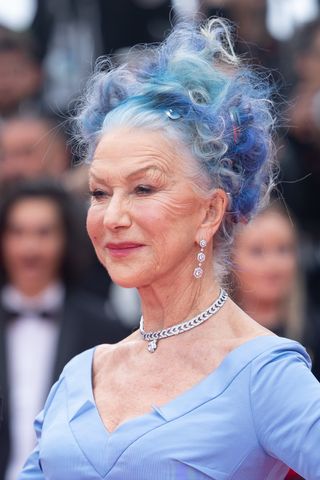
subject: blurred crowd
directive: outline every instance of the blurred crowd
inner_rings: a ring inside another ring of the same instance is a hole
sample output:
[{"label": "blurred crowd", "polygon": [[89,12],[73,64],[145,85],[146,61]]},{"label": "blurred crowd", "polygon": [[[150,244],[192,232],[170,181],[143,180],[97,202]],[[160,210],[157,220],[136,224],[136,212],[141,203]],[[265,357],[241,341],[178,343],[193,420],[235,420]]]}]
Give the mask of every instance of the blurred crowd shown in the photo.
[{"label": "blurred crowd", "polygon": [[296,29],[292,38],[281,42],[272,37],[267,27],[267,0],[209,0],[205,1],[133,0],[102,1],[70,0],[38,0],[34,21],[26,31],[14,31],[0,24],[0,387],[3,400],[3,419],[0,434],[0,480],[13,480],[34,443],[32,424],[52,383],[71,356],[100,343],[119,341],[137,327],[139,320],[139,304],[136,292],[114,286],[96,259],[85,233],[85,217],[88,204],[87,185],[87,165],[79,161],[79,153],[72,143],[71,121],[78,96],[98,57],[110,53],[118,63],[125,61],[127,51],[133,44],[161,41],[175,21],[217,15],[232,20],[237,28],[236,50],[247,60],[262,69],[276,86],[274,97],[278,118],[276,142],[278,182],[270,204],[249,225],[241,225],[233,248],[232,265],[228,286],[232,297],[255,319],[276,333],[303,342],[312,357],[314,373],[320,380],[320,222],[320,204],[317,195],[320,191],[320,17]]}]

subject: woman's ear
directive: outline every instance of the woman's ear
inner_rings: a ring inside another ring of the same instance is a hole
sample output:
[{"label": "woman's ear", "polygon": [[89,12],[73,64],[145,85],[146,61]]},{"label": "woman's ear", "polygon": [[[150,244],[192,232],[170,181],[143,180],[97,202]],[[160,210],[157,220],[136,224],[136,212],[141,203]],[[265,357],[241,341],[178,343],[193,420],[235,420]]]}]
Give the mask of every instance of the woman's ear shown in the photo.
[{"label": "woman's ear", "polygon": [[205,216],[202,223],[199,228],[197,235],[197,243],[202,238],[208,241],[210,241],[215,234],[219,228],[221,224],[228,206],[229,199],[227,193],[223,189],[217,188],[219,189],[215,189],[210,198],[206,199],[205,212]]}]

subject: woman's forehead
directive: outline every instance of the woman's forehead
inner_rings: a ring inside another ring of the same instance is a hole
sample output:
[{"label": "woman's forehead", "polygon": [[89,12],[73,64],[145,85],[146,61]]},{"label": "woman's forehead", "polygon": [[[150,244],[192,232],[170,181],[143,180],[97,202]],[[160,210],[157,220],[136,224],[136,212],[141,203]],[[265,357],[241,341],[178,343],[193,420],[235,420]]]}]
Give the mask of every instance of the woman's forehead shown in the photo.
[{"label": "woman's forehead", "polygon": [[128,152],[139,154],[140,151],[143,152],[147,151],[160,153],[168,151],[169,152],[173,150],[175,146],[175,143],[167,138],[163,133],[149,129],[135,128],[136,129],[122,128],[118,128],[102,134],[95,151],[94,158],[103,154],[111,152],[119,155],[128,154]]},{"label": "woman's forehead", "polygon": [[257,215],[249,224],[244,226],[239,232],[236,238],[237,245],[244,243],[248,244],[253,243],[269,243],[275,240],[286,240],[290,241],[295,239],[295,233],[293,228],[288,219],[278,212],[271,211],[263,213]]},{"label": "woman's forehead", "polygon": [[136,172],[141,172],[151,170],[158,170],[165,174],[181,168],[181,158],[173,141],[170,142],[163,134],[157,132],[146,130],[117,130],[103,135],[100,140],[95,151],[90,171],[95,172],[98,170],[108,170],[116,172],[123,169],[127,170],[127,175],[132,175]]}]

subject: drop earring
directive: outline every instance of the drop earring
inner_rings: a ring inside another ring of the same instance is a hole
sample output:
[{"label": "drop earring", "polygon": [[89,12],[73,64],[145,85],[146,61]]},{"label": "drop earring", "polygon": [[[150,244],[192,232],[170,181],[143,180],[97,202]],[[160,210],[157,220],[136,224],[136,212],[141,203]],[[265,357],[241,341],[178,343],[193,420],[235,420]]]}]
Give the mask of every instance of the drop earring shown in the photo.
[{"label": "drop earring", "polygon": [[202,277],[203,273],[202,265],[206,258],[206,256],[204,252],[204,248],[208,245],[207,244],[206,240],[202,239],[201,239],[199,243],[200,247],[200,251],[197,255],[198,267],[195,268],[193,273],[194,277],[198,279]]}]

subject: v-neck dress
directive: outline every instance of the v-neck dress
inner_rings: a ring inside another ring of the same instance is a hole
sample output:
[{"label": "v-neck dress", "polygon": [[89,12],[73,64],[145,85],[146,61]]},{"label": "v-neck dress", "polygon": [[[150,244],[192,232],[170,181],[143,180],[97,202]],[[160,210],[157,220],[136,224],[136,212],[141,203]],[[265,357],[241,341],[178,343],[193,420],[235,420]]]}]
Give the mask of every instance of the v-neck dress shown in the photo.
[{"label": "v-neck dress", "polygon": [[127,421],[110,434],[103,424],[95,403],[92,387],[92,366],[94,349],[88,350],[71,360],[52,389],[43,410],[35,422],[38,443],[17,480],[209,480],[282,480],[290,466],[308,480],[320,480],[320,384],[310,372],[310,360],[304,348],[297,342],[271,335],[257,337],[243,344],[228,354],[217,369],[191,388],[163,406],[154,405],[151,412]]}]

